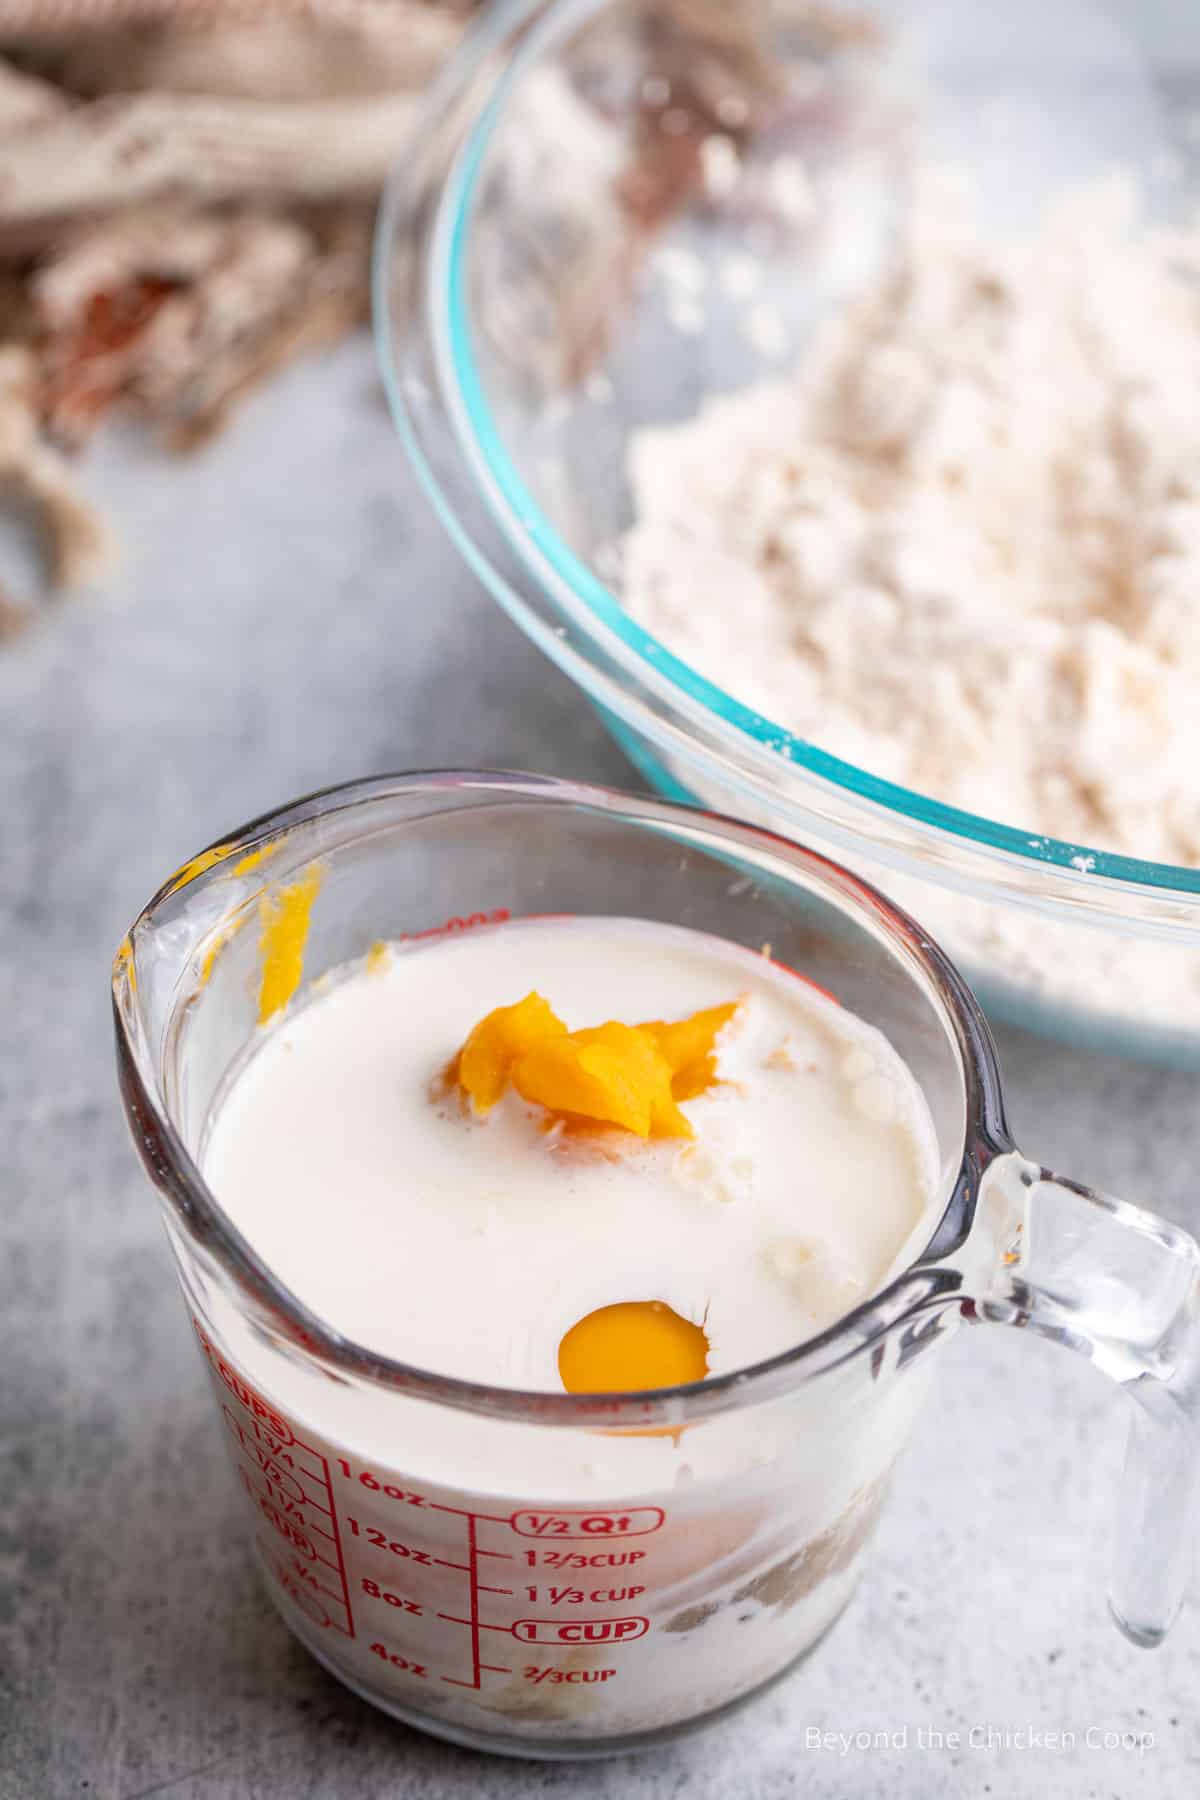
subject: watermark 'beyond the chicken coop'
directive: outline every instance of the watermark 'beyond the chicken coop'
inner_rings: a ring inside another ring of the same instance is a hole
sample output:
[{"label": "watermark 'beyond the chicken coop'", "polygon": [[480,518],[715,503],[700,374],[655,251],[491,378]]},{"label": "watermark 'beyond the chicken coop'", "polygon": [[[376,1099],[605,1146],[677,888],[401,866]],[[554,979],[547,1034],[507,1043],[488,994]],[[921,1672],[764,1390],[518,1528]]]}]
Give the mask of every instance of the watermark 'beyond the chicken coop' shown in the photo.
[{"label": "watermark 'beyond the chicken coop'", "polygon": [[1078,1750],[1142,1755],[1154,1749],[1157,1738],[1152,1730],[1093,1723],[1074,1728],[1027,1724],[1003,1726],[984,1722],[951,1728],[925,1723],[890,1728],[832,1729],[811,1725],[804,1728],[802,1746],[805,1751],[848,1757],[861,1752],[975,1753],[985,1755],[1006,1752],[1020,1752],[1051,1755]]}]

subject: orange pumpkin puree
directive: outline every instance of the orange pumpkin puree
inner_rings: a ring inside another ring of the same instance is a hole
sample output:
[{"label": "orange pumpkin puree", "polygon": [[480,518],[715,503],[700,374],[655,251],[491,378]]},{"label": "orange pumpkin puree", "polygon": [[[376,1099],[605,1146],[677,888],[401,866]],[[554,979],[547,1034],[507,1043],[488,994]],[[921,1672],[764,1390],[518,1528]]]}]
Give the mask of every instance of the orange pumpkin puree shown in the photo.
[{"label": "orange pumpkin puree", "polygon": [[737,1002],[706,1009],[680,1021],[651,1021],[636,1026],[613,1021],[571,1032],[542,996],[532,991],[516,1004],[493,1010],[474,1027],[447,1073],[478,1114],[486,1114],[510,1087],[568,1125],[584,1122],[617,1127],[643,1139],[692,1138],[694,1130],[678,1104],[699,1095],[716,1082],[715,1038],[736,1012]]}]

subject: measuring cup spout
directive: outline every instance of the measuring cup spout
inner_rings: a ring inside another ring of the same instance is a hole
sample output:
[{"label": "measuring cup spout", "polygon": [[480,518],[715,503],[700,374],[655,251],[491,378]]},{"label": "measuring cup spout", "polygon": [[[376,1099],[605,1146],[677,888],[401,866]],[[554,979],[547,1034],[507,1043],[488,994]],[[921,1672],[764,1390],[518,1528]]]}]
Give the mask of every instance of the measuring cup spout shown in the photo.
[{"label": "measuring cup spout", "polygon": [[997,1155],[982,1174],[975,1223],[959,1257],[965,1315],[973,1320],[1027,1328],[1080,1352],[1131,1395],[1133,1414],[1120,1497],[1109,1604],[1118,1625],[1131,1642],[1149,1648],[1163,1641],[1188,1587],[1200,1502],[1200,1248],[1188,1234],[1150,1213],[1047,1170],[1014,1151]]}]

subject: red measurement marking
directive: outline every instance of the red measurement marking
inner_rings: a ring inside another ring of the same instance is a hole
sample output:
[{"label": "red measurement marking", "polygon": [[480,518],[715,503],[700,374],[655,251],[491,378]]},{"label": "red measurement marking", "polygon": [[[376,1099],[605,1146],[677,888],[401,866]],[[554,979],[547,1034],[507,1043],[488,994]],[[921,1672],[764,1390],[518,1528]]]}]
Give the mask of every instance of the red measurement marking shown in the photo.
[{"label": "red measurement marking", "polygon": [[529,1586],[525,1591],[530,1602],[546,1601],[555,1606],[578,1606],[586,1603],[606,1605],[634,1601],[646,1592],[645,1585],[632,1585],[620,1588],[615,1587],[587,1590],[575,1587],[562,1587],[551,1584],[540,1586]]},{"label": "red measurement marking", "polygon": [[[480,1646],[480,1634],[482,1630],[503,1630],[507,1628],[487,1625],[479,1616],[479,1593],[482,1585],[478,1582],[476,1525],[476,1515],[466,1512],[469,1561],[466,1570],[469,1577],[469,1617],[464,1617],[439,1612],[438,1617],[467,1627],[470,1631],[473,1677],[470,1682],[447,1676],[441,1678],[448,1683],[478,1690],[481,1685],[481,1675],[485,1671],[510,1674],[509,1669],[496,1665],[485,1664],[482,1660]],[[442,1508],[454,1512],[460,1509]]]},{"label": "red measurement marking", "polygon": [[400,1669],[418,1677],[426,1677],[428,1673],[426,1665],[414,1661],[399,1653],[393,1652],[382,1642],[374,1642],[369,1645],[370,1652]]},{"label": "red measurement marking", "polygon": [[547,1681],[557,1684],[563,1683],[577,1685],[604,1682],[618,1674],[616,1669],[589,1670],[579,1669],[564,1670],[552,1665],[532,1665],[524,1668],[522,1672],[525,1679],[537,1685]]},{"label": "red measurement marking", "polygon": [[508,1522],[517,1534],[528,1537],[581,1538],[603,1537],[608,1539],[645,1535],[659,1530],[666,1516],[659,1507],[635,1507],[619,1513],[603,1513],[580,1510],[544,1512],[530,1510],[514,1512]]},{"label": "red measurement marking", "polygon": [[542,1644],[588,1645],[598,1643],[621,1643],[634,1641],[649,1632],[649,1619],[642,1617],[629,1617],[617,1619],[565,1620],[519,1619],[510,1627],[512,1634],[521,1641]]},{"label": "red measurement marking", "polygon": [[316,1524],[311,1518],[306,1518],[305,1523],[307,1529],[313,1532],[324,1541],[327,1546],[336,1546],[336,1538]]},{"label": "red measurement marking", "polygon": [[[212,1370],[234,1403],[223,1407],[237,1456],[240,1476],[259,1513],[288,1548],[292,1564],[263,1552],[267,1567],[292,1602],[317,1624],[355,1636],[346,1568],[328,1462],[223,1358],[197,1321],[197,1332]],[[464,1519],[467,1561],[432,1557],[346,1516],[350,1532],[413,1562],[433,1563],[468,1575],[465,1613],[437,1615],[467,1628],[471,1649],[471,1679],[441,1675],[449,1684],[479,1690],[483,1673],[512,1674],[507,1666],[485,1663],[480,1652],[482,1632],[503,1633],[529,1643],[581,1646],[606,1643],[618,1646],[646,1635],[650,1622],[643,1617],[531,1619],[496,1625],[481,1617],[481,1593],[511,1596],[515,1589],[479,1581],[479,1558],[515,1560],[517,1553],[488,1549],[477,1543],[480,1524],[493,1523],[528,1539],[607,1542],[655,1533],[666,1522],[662,1508],[641,1505],[619,1510],[525,1508],[508,1515],[493,1515],[432,1501],[337,1458],[340,1473],[386,1500],[442,1511]],[[644,1559],[645,1550],[594,1553],[524,1551],[530,1566],[611,1567]],[[636,1600],[644,1588],[538,1589],[535,1597],[556,1606]],[[421,1604],[363,1577],[361,1586],[368,1597],[401,1613],[423,1614]],[[427,1669],[381,1643],[369,1647],[397,1667],[422,1677]],[[316,1568],[331,1570],[341,1594],[316,1576]],[[588,1672],[591,1679],[605,1679],[616,1671]],[[545,1679],[567,1679],[563,1671],[552,1671]],[[496,922],[485,918],[464,921],[462,925]]]},{"label": "red measurement marking", "polygon": [[[353,1638],[356,1633],[328,1463],[319,1452],[296,1435],[288,1419],[269,1404],[223,1357],[197,1318],[192,1321],[210,1368],[234,1404],[223,1402],[222,1409],[235,1453],[237,1472],[256,1510],[296,1554],[296,1573],[266,1556],[268,1569],[292,1599],[299,1592],[306,1598],[295,1602],[311,1619]],[[305,1564],[318,1564],[336,1578],[337,1593],[305,1568]],[[314,1608],[319,1606],[302,1583],[301,1569],[308,1584],[327,1597],[320,1621]]]},{"label": "red measurement marking", "polygon": [[[428,1566],[442,1561],[399,1541],[389,1539],[385,1532],[376,1527],[363,1524],[355,1516],[347,1515],[347,1520],[353,1537],[364,1537],[374,1547],[386,1550],[390,1553],[423,1566]],[[445,1565],[464,1569],[468,1566],[449,1562]]]},{"label": "red measurement marking", "polygon": [[291,1449],[286,1448],[251,1417],[239,1422],[229,1404],[224,1403],[222,1412],[230,1433],[243,1456],[266,1480],[297,1503],[321,1513],[329,1522],[333,1519],[328,1503],[331,1497],[324,1481],[317,1478],[300,1460],[302,1447],[293,1441]]},{"label": "red measurement marking", "polygon": [[259,1463],[263,1476],[287,1499],[300,1507],[309,1503],[309,1499],[300,1483],[293,1475],[271,1459]]},{"label": "red measurement marking", "polygon": [[511,916],[509,909],[501,907],[486,912],[476,911],[464,916],[453,916],[436,925],[414,932],[402,932],[396,941],[401,942],[422,940],[442,935],[460,932],[507,921]]},{"label": "red measurement marking", "polygon": [[425,1609],[421,1604],[383,1588],[371,1578],[363,1577],[361,1581],[362,1590],[369,1596],[378,1599],[399,1610],[421,1617]]},{"label": "red measurement marking", "polygon": [[293,1561],[293,1566],[287,1573],[287,1579],[302,1582],[306,1588],[317,1591],[339,1604],[341,1597],[317,1579],[310,1568],[297,1556]]},{"label": "red measurement marking", "polygon": [[478,1575],[476,1553],[476,1522],[473,1515],[468,1514],[467,1519],[470,1598],[470,1619],[472,1654],[475,1687],[479,1687],[481,1670],[479,1602],[478,1593]]},{"label": "red measurement marking", "polygon": [[263,1423],[274,1437],[284,1444],[290,1445],[295,1441],[289,1423],[265,1402],[221,1356],[198,1320],[192,1319],[202,1348],[217,1376],[254,1419]]},{"label": "red measurement marking", "polygon": [[[426,1497],[396,1485],[382,1482],[379,1477],[369,1470],[360,1470],[357,1479],[360,1485],[372,1492],[382,1493],[385,1497],[414,1506],[423,1507],[427,1505]],[[348,1481],[353,1477],[349,1463],[344,1458],[338,1458],[338,1465]]]},{"label": "red measurement marking", "polygon": [[[293,1603],[321,1628],[332,1626],[334,1622],[326,1610],[307,1587],[302,1585],[293,1573],[277,1561],[260,1537],[257,1541],[268,1570]],[[328,1591],[319,1588],[319,1584],[313,1583],[322,1593]]]},{"label": "red measurement marking", "polygon": [[318,1560],[318,1554],[315,1547],[298,1524],[282,1516],[266,1497],[260,1495],[258,1502],[262,1514],[278,1534],[311,1560]]},{"label": "red measurement marking", "polygon": [[580,1571],[590,1569],[632,1566],[646,1558],[647,1552],[642,1550],[612,1551],[593,1553],[558,1550],[526,1550],[524,1554],[527,1565],[531,1568]]}]

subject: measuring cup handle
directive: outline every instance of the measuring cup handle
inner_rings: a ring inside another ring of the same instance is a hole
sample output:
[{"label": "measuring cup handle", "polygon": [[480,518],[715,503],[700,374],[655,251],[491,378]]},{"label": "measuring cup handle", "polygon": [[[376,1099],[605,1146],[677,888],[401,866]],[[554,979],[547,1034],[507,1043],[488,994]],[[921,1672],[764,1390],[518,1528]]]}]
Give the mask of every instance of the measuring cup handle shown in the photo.
[{"label": "measuring cup handle", "polygon": [[967,1316],[1032,1330],[1079,1351],[1129,1392],[1134,1405],[1121,1493],[1109,1602],[1118,1626],[1135,1645],[1160,1644],[1176,1616],[1190,1577],[1200,1494],[1200,1249],[1190,1235],[1146,1211],[1049,1172],[1014,1152],[998,1156],[983,1174],[977,1220],[991,1240],[986,1276],[967,1284],[976,1289]]}]

